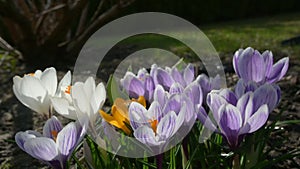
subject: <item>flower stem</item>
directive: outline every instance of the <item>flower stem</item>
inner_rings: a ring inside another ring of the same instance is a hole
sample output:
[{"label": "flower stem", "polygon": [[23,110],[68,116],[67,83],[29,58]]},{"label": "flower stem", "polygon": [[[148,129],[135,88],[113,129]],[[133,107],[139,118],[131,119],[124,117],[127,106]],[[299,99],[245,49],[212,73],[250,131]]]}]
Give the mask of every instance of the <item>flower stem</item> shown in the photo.
[{"label": "flower stem", "polygon": [[240,169],[241,167],[240,168],[240,163],[239,154],[237,154],[233,157],[232,168],[233,169]]},{"label": "flower stem", "polygon": [[182,146],[184,153],[186,159],[189,160],[188,145],[188,136],[187,136],[183,139],[182,144]]},{"label": "flower stem", "polygon": [[157,169],[162,169],[163,165],[162,166],[163,162],[163,153],[161,154],[156,155],[156,159]]}]

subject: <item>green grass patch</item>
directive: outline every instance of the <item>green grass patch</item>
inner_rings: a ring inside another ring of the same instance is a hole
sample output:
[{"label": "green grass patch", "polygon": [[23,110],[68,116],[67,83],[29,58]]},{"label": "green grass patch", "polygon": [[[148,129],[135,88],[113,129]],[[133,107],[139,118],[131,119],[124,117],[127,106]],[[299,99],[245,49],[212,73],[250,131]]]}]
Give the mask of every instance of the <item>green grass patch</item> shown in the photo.
[{"label": "green grass patch", "polygon": [[[282,41],[296,36],[300,36],[300,13],[293,13],[291,14],[287,14],[253,19],[216,23],[205,25],[199,25],[199,27],[206,35],[220,54],[233,54],[238,49],[250,46],[261,51],[270,50],[273,52],[275,57],[279,55],[280,57],[284,56],[288,56],[292,58],[300,58],[300,45],[289,46],[281,46]],[[123,41],[122,43],[129,44],[134,44],[140,47],[159,47],[171,51],[176,54],[183,56],[187,54],[194,56],[194,54],[183,44],[173,39],[162,36],[151,34],[145,34],[131,37]],[[180,30],[176,33],[180,34]],[[193,32],[189,35],[193,36]]]}]

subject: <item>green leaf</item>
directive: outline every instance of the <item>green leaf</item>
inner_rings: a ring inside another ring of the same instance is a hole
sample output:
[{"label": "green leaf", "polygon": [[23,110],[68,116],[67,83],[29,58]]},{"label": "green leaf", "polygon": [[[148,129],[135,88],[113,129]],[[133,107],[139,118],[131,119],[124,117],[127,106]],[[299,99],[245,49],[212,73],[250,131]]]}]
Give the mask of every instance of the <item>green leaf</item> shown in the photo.
[{"label": "green leaf", "polygon": [[122,98],[126,100],[129,99],[128,95],[120,90],[119,86],[116,80],[113,75],[111,75],[108,81],[107,86],[107,91],[109,100],[111,104],[113,104],[115,99],[118,98]]}]

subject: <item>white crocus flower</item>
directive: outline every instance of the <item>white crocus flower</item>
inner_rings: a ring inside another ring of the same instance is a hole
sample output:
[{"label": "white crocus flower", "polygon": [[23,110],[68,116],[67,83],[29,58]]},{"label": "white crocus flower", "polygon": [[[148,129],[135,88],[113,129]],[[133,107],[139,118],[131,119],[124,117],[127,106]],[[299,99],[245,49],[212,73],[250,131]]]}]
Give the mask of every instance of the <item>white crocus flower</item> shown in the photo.
[{"label": "white crocus flower", "polygon": [[51,99],[54,109],[60,114],[67,118],[75,120],[79,117],[83,117],[88,118],[90,122],[94,123],[97,115],[98,115],[98,111],[103,105],[105,101],[106,97],[106,92],[103,83],[99,83],[96,87],[95,81],[91,76],[84,82],[77,82],[72,86],[67,88],[67,90],[62,90],[61,97],[54,97]]},{"label": "white crocus flower", "polygon": [[99,115],[98,111],[103,105],[105,101],[106,97],[106,92],[105,87],[103,83],[99,83],[96,87],[95,82],[95,80],[91,77],[89,77],[84,83],[82,82],[76,82],[72,88],[71,93],[73,101],[74,106],[76,110],[78,118],[80,118],[83,116],[88,118],[92,124],[95,122],[97,115]]},{"label": "white crocus flower", "polygon": [[[24,75],[24,77],[16,76],[13,79],[13,91],[18,100],[23,104],[29,108],[39,113],[49,114],[51,102],[49,98],[54,96],[58,93],[57,90],[57,77],[55,68],[51,67],[46,69],[42,72],[41,70],[34,71],[36,72]],[[59,84],[60,86],[68,83],[67,77],[70,76],[70,72],[68,72]]]}]

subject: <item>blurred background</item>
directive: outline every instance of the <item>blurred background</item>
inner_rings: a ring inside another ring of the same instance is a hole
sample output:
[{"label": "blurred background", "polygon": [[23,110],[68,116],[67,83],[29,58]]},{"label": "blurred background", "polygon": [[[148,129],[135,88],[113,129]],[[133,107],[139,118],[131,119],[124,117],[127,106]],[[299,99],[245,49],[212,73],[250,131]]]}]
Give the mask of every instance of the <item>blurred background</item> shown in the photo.
[{"label": "blurred background", "polygon": [[[290,57],[290,68],[286,78],[279,84],[283,91],[283,98],[280,108],[284,108],[286,120],[292,120],[299,119],[300,103],[299,71],[300,45],[300,0],[294,0],[197,0],[85,0],[0,0],[0,164],[0,168],[41,168],[41,164],[22,152],[13,142],[14,134],[18,131],[41,127],[44,120],[18,102],[12,93],[12,76],[19,75],[52,66],[57,69],[60,78],[68,69],[73,69],[77,56],[85,42],[93,33],[107,23],[117,18],[130,14],[140,12],[162,12],[172,14],[183,18],[198,26],[210,39],[220,56],[225,66],[229,84],[233,84],[236,78],[233,74],[231,63],[233,53],[238,49],[250,46],[262,52],[267,49],[273,52],[275,61],[286,56]],[[123,40],[114,46],[106,56],[99,71],[99,76],[103,81],[107,81],[108,76],[123,58],[134,52],[144,48],[157,47],[170,51],[192,63],[198,58],[183,44],[167,37],[150,34],[145,34],[131,37]],[[270,154],[270,159],[292,149],[299,147],[299,124],[290,128],[286,134],[281,134],[279,139],[276,135],[273,141],[277,141],[283,138],[289,138],[285,142],[285,146],[280,146]],[[286,166],[299,167],[300,161],[298,157],[294,162],[290,161],[276,164],[276,168],[286,168]]]},{"label": "blurred background", "polygon": [[[282,41],[295,37],[299,35],[299,21],[300,1],[296,0],[267,0],[263,1],[255,0],[227,0],[229,1],[215,0],[208,1],[200,0],[180,0],[176,1],[162,0],[69,0],[64,0],[60,1],[52,0],[16,0],[12,1],[4,0],[0,0],[0,31],[2,54],[8,51],[10,55],[19,56],[27,64],[35,68],[42,68],[50,65],[69,62],[72,66],[83,44],[95,31],[108,22],[122,16],[138,12],[163,12],[173,14],[186,19],[199,27],[211,40],[219,53],[232,53],[237,49],[241,47],[251,46],[261,49],[277,49],[278,47],[284,51],[285,48],[281,48]],[[160,42],[163,38],[155,37],[149,38],[134,38],[125,43],[140,46],[151,43],[156,44]],[[179,45],[170,43],[172,50]],[[288,45],[298,42],[294,41],[283,43]],[[164,41],[163,47],[169,45]],[[174,50],[179,54],[183,52]],[[179,47],[182,51],[186,50]]]}]

